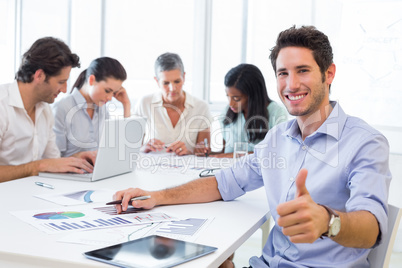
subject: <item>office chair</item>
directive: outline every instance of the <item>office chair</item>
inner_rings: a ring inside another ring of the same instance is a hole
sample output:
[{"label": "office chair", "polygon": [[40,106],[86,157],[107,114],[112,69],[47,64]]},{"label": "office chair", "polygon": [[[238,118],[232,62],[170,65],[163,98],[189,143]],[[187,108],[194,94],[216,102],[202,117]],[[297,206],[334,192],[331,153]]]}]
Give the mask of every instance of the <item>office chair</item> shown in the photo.
[{"label": "office chair", "polygon": [[388,268],[389,266],[390,259],[399,225],[402,213],[402,210],[399,208],[389,204],[388,206],[389,210],[388,215],[388,231],[387,236],[383,238],[383,242],[369,253],[368,258],[371,268]]}]

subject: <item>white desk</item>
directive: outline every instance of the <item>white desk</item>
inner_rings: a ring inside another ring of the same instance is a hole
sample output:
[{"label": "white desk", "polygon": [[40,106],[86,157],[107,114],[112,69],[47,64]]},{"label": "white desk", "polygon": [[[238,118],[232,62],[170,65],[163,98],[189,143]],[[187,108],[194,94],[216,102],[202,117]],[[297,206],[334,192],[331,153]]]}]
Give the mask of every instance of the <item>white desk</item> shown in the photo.
[{"label": "white desk", "polygon": [[[12,211],[55,208],[63,207],[35,197],[33,195],[49,193],[92,189],[92,190],[108,188],[120,190],[130,187],[138,187],[148,190],[156,190],[181,184],[192,179],[185,175],[177,175],[157,173],[153,174],[145,171],[138,170],[133,173],[91,183],[31,177],[4,183],[0,183],[0,267],[59,267],[112,267],[99,262],[86,259],[82,253],[99,247],[77,244],[61,243],[56,240],[64,235],[49,235],[22,221],[8,212]],[[219,201],[210,203],[181,205],[157,207],[153,211],[162,211],[172,215],[178,212],[182,213],[188,213],[189,217],[215,217],[211,224],[204,230],[196,242],[217,247],[216,252],[181,265],[178,267],[217,267],[252,235],[266,220],[269,212],[264,190],[260,189],[249,193],[234,201],[230,202]],[[36,186],[34,182],[38,180],[56,186],[54,190]]]}]

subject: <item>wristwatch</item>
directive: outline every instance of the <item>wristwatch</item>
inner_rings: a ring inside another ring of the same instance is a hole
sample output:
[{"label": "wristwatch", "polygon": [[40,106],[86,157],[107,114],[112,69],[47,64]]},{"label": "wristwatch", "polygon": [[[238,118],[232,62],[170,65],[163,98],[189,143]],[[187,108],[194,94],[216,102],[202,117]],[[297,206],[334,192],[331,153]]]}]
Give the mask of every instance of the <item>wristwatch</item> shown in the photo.
[{"label": "wristwatch", "polygon": [[329,226],[328,231],[322,234],[322,236],[326,236],[332,238],[330,237],[335,237],[340,231],[341,227],[341,223],[340,216],[333,210],[332,209],[325,205],[319,204],[325,208],[329,214],[330,218],[328,226]]}]

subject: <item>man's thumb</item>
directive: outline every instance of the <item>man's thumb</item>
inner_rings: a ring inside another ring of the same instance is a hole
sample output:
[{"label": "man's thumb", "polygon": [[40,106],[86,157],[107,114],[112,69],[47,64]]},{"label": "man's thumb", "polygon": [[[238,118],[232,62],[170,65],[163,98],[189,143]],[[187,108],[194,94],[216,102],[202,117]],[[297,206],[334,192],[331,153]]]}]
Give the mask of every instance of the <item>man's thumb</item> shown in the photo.
[{"label": "man's thumb", "polygon": [[306,180],[308,172],[307,169],[301,169],[298,174],[296,178],[296,187],[297,189],[296,198],[301,196],[304,195],[309,194],[309,193],[305,185]]}]

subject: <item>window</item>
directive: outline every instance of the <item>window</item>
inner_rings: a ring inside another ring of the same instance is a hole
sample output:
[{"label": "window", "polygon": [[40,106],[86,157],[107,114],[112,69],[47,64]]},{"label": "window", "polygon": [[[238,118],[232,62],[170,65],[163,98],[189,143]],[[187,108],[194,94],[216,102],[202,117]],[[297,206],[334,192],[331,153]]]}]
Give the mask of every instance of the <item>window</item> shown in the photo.
[{"label": "window", "polygon": [[[400,15],[402,0],[383,1],[377,0],[293,0],[279,1],[253,0],[153,0],[143,1],[121,0],[0,0],[0,57],[2,61],[0,72],[0,83],[11,82],[18,67],[21,56],[38,37],[53,36],[64,40],[81,59],[82,68],[71,71],[69,84],[73,83],[78,75],[95,57],[108,56],[118,59],[126,68],[129,77],[124,84],[134,105],[141,96],[158,90],[154,80],[154,62],[157,56],[167,51],[177,53],[182,57],[186,72],[185,90],[208,101],[214,114],[219,114],[227,103],[223,80],[229,69],[241,63],[251,63],[260,68],[265,78],[269,96],[274,100],[279,101],[276,90],[276,82],[269,58],[270,51],[279,32],[293,25],[314,25],[328,35],[333,47],[338,70],[332,89],[331,98],[340,101],[347,112],[361,117],[381,130],[390,138],[391,150],[402,152],[397,138],[401,131],[400,110],[394,101],[399,95],[398,82],[401,72],[401,25]],[[360,47],[364,47],[366,54],[356,52]],[[356,101],[360,101],[362,105],[356,105]],[[366,32],[361,32],[363,26]]]},{"label": "window", "polygon": [[186,0],[167,1],[163,0],[134,1],[128,0],[107,0],[105,9],[104,50],[104,55],[118,59],[126,69],[128,74],[128,78],[124,85],[128,91],[132,100],[136,100],[142,96],[156,91],[158,88],[154,79],[154,62],[159,55],[168,52],[178,53],[182,59],[186,73],[186,78],[184,89],[191,92],[192,80],[193,58],[194,18],[194,2]]},{"label": "window", "polygon": [[0,59],[2,59],[2,63],[0,65],[0,84],[7,83],[13,80],[15,72],[13,66],[15,66],[15,45],[14,41],[15,37],[14,33],[15,25],[15,5],[14,1],[0,0]]},{"label": "window", "polygon": [[210,68],[211,72],[210,76],[209,97],[210,103],[219,102],[227,103],[226,94],[224,88],[224,76],[228,70],[242,62],[242,43],[244,26],[247,22],[243,12],[243,0],[222,0],[220,1],[213,1],[212,12],[211,46],[211,63]]},{"label": "window", "polygon": [[39,38],[47,36],[52,36],[60,39],[69,44],[69,0],[63,0],[56,1],[48,0],[38,0],[32,1],[26,0],[21,2],[21,24],[20,35],[21,39],[20,41],[21,55]]},{"label": "window", "polygon": [[71,4],[70,39],[70,47],[73,52],[80,56],[81,68],[75,68],[71,71],[70,80],[70,84],[72,85],[80,73],[87,68],[92,60],[101,56],[102,40],[102,1],[96,0],[87,0],[83,1],[79,0],[72,0]]},{"label": "window", "polygon": [[225,0],[223,1],[213,1],[213,8],[211,52],[211,75],[209,101],[212,103],[222,103],[226,104],[226,94],[224,90],[224,76],[230,69],[241,63],[248,63],[256,65],[262,72],[266,81],[269,97],[275,100],[279,100],[276,91],[276,81],[269,58],[270,50],[274,45],[278,33],[284,29],[288,28],[294,24],[312,24],[312,0],[306,0],[276,1],[254,0],[250,1],[242,0],[230,1],[232,0]]}]

